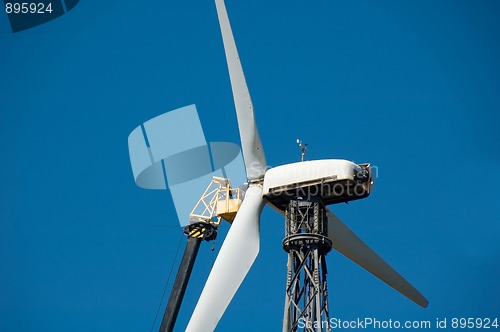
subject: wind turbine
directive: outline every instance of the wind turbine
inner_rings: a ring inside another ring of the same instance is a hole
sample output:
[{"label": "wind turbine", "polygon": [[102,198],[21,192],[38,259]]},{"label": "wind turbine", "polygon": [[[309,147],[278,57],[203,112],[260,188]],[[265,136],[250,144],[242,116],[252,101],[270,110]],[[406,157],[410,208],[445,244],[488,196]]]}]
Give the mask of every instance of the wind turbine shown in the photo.
[{"label": "wind turbine", "polygon": [[369,196],[373,182],[369,164],[356,164],[347,160],[333,159],[297,162],[268,169],[264,152],[254,117],[254,109],[246,82],[227,13],[223,0],[215,0],[230,77],[248,183],[248,188],[241,206],[222,246],[187,327],[186,331],[213,331],[251,267],[259,252],[261,212],[266,203],[285,216],[286,237],[283,242],[284,249],[289,253],[287,287],[283,331],[297,331],[297,319],[305,318],[311,320],[328,317],[328,305],[326,295],[325,262],[324,257],[329,250],[333,248],[388,284],[406,297],[423,307],[428,305],[427,299],[371,249],[325,206]]}]

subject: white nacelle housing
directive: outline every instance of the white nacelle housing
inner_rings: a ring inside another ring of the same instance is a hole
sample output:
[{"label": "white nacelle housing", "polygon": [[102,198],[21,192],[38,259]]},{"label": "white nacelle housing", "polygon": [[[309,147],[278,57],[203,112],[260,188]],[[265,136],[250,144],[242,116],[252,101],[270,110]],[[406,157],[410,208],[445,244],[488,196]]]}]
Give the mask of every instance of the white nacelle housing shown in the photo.
[{"label": "white nacelle housing", "polygon": [[263,195],[274,205],[279,208],[285,208],[289,200],[297,197],[308,196],[320,196],[325,205],[343,202],[367,197],[370,193],[373,182],[371,171],[369,164],[357,164],[347,160],[337,159],[328,159],[326,160],[320,160],[299,162],[280,166],[270,169],[265,174],[263,186]]}]

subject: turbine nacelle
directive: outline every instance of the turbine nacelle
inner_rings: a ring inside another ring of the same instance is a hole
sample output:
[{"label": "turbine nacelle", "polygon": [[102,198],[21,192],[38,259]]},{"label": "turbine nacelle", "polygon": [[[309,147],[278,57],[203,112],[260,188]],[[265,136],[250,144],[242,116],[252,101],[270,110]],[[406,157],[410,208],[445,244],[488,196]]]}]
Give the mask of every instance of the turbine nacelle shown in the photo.
[{"label": "turbine nacelle", "polygon": [[327,159],[292,163],[276,167],[268,170],[265,175],[263,185],[263,195],[271,204],[280,210],[284,211],[290,200],[299,197],[306,199],[313,197],[319,197],[325,205],[346,202],[367,197],[370,193],[373,186],[373,181],[371,169],[369,164],[357,164],[348,160],[336,159]]}]

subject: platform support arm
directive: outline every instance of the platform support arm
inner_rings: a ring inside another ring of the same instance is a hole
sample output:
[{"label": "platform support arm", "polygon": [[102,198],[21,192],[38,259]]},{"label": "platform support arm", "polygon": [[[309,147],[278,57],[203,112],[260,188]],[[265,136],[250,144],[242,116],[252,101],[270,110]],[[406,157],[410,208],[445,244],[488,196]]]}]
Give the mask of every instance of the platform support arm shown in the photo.
[{"label": "platform support arm", "polygon": [[180,265],[170,295],[159,331],[162,332],[172,332],[174,327],[183,299],[195,261],[199,250],[200,245],[203,240],[213,240],[216,236],[216,228],[212,225],[201,223],[186,226],[184,231],[188,237],[188,239]]}]

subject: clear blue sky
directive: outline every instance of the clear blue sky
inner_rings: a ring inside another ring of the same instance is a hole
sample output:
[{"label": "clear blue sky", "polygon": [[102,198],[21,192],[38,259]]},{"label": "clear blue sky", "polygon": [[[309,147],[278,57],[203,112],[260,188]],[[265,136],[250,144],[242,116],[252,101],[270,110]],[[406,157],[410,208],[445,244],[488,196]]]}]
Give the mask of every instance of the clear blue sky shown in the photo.
[{"label": "clear blue sky", "polygon": [[[367,199],[331,208],[364,240],[424,294],[431,301],[427,310],[419,307],[336,252],[328,255],[331,317],[418,320],[459,317],[500,317],[499,221],[500,157],[500,3],[496,1],[354,1],[227,1],[227,6],[254,103],[259,129],[270,166],[297,161],[301,154],[294,140],[299,137],[310,145],[309,159],[341,158],[374,164],[379,170],[373,194]],[[5,14],[0,14],[0,135],[1,139],[0,234],[0,331],[150,331],[170,269],[176,269],[176,251],[184,242],[169,192],[141,190],[134,182],[128,156],[127,137],[136,126],[153,117],[176,108],[196,103],[208,141],[238,142],[239,137],[214,1],[104,1],[86,0],[62,17],[33,29],[12,34]],[[286,256],[281,247],[283,219],[267,207],[262,217],[262,241],[260,255],[220,323],[218,331],[280,331],[283,310]],[[177,330],[183,332],[213,262],[211,244],[203,244],[178,322]],[[228,227],[224,226],[214,248],[219,249]],[[159,325],[165,304],[164,300],[154,331]]]}]

